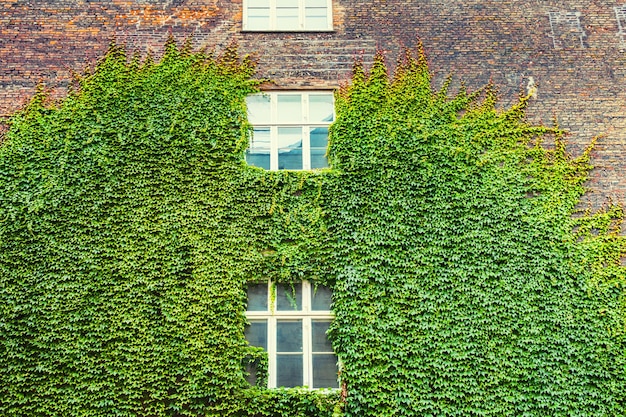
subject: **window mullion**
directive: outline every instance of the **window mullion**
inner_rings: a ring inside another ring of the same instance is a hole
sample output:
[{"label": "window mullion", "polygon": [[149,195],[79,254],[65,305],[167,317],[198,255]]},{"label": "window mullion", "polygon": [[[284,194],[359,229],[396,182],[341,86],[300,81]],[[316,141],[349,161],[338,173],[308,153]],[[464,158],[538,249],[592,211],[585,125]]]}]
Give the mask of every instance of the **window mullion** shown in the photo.
[{"label": "window mullion", "polygon": [[311,285],[309,281],[305,280],[303,281],[302,282],[302,305],[303,313],[307,315],[311,314],[311,295],[312,297],[311,289]]},{"label": "window mullion", "polygon": [[275,125],[270,126],[270,170],[278,170],[278,127]]},{"label": "window mullion", "polygon": [[[278,170],[278,125],[277,127],[278,114],[277,93],[270,93],[270,116],[271,120],[270,135],[270,170]],[[275,4],[275,0],[271,1]]]},{"label": "window mullion", "polygon": [[268,322],[268,384],[270,388],[275,388],[276,386],[277,363],[276,354],[276,339],[277,335],[276,328],[276,317],[269,317]]},{"label": "window mullion", "polygon": [[299,26],[301,30],[305,30],[305,0],[299,0],[299,8],[298,12],[299,20]]},{"label": "window mullion", "polygon": [[242,12],[242,27],[244,30],[247,29],[248,25],[248,10],[249,6],[246,4],[245,5],[245,0],[244,0],[244,4]]},{"label": "window mullion", "polygon": [[277,18],[276,20],[277,13],[277,9],[276,0],[271,0],[269,1],[270,13],[270,29],[273,30],[277,30]]},{"label": "window mullion", "polygon": [[327,0],[327,28],[331,29],[332,31],[333,27],[333,15],[332,0]]},{"label": "window mullion", "polygon": [[312,353],[311,322],[311,318],[306,316],[303,320],[303,367],[303,371],[304,385],[308,386],[309,388],[313,388],[312,373]]},{"label": "window mullion", "polygon": [[302,160],[304,170],[311,170],[310,155],[310,129],[308,125],[310,121],[310,113],[309,94],[303,92],[302,97],[303,103],[302,110],[303,112],[302,117],[303,123],[301,135],[302,139],[302,152],[303,162]]}]

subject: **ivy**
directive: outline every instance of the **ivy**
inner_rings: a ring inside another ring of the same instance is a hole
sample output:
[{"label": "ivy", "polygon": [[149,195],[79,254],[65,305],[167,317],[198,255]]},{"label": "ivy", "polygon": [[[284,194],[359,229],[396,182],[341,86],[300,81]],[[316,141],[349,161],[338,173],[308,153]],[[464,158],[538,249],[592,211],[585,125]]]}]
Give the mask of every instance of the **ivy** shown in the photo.
[{"label": "ivy", "polygon": [[[115,43],[92,71],[76,77],[68,97],[53,104],[41,90],[26,109],[14,115],[0,150],[0,409],[6,416],[498,416],[617,416],[626,413],[625,271],[621,262],[626,250],[621,232],[622,206],[616,205],[595,213],[578,209],[589,169],[589,148],[577,159],[566,153],[566,133],[557,127],[532,126],[525,121],[526,96],[508,110],[496,109],[496,93],[492,85],[473,93],[433,89],[425,55],[405,53],[392,75],[380,55],[369,70],[356,63],[352,82],[336,92],[337,121],[332,125],[329,152],[331,169],[309,172],[270,172],[246,165],[242,157],[250,135],[244,98],[257,90],[253,63],[230,46],[223,54],[192,53],[188,42],[180,48],[170,39],[160,62],[128,55]],[[269,279],[287,284],[304,279],[333,287],[335,320],[330,335],[341,362],[342,392],[263,388],[267,357],[244,341],[246,284]],[[261,364],[255,388],[247,383],[244,367],[250,360]]]},{"label": "ivy", "polygon": [[[624,240],[619,234],[623,210],[617,205],[597,214],[576,212],[587,174],[590,146],[581,157],[573,158],[566,153],[565,133],[556,127],[531,126],[523,120],[527,96],[507,111],[496,110],[496,93],[491,86],[471,95],[462,90],[450,99],[446,91],[433,92],[426,60],[421,52],[416,58],[407,53],[390,79],[382,56],[378,56],[369,74],[357,63],[354,82],[338,92],[338,119],[332,127],[330,153],[334,168],[341,173],[325,195],[328,228],[335,237],[332,253],[337,278],[334,305],[336,316],[331,335],[344,366],[342,376],[347,388],[346,416],[496,416],[623,415],[625,410],[624,313]],[[553,146],[542,146],[549,137],[555,138]]]}]

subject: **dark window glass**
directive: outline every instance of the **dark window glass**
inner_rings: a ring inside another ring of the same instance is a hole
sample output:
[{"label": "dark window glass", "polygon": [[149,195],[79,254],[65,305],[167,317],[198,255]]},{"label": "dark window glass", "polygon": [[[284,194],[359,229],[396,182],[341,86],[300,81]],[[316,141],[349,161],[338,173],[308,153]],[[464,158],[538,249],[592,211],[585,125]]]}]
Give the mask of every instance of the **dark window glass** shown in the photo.
[{"label": "dark window glass", "polygon": [[276,309],[280,311],[297,311],[302,310],[302,283],[297,283],[292,285],[288,285],[278,284],[276,287]]},{"label": "dark window glass", "polygon": [[267,350],[267,320],[251,320],[249,325],[245,328],[245,337],[248,341],[250,345],[262,348]]},{"label": "dark window glass", "polygon": [[277,347],[277,352],[302,352],[302,347],[303,341],[302,334],[302,320],[292,321],[283,321],[279,320],[276,325]]},{"label": "dark window glass", "polygon": [[325,286],[318,285],[317,287],[312,289],[313,293],[312,300],[312,310],[317,311],[328,311],[331,309],[332,295],[331,289]]},{"label": "dark window glass", "polygon": [[297,355],[288,355],[278,354],[276,358],[276,381],[278,387],[294,387],[303,385],[303,359],[301,354]]},{"label": "dark window glass", "polygon": [[330,325],[330,321],[322,320],[312,320],[312,351],[317,353],[322,352],[333,352],[332,345],[328,338],[326,334],[328,330]]},{"label": "dark window glass", "polygon": [[247,309],[249,311],[268,311],[268,288],[267,284],[263,283],[264,284],[257,284],[249,285],[247,291],[247,298],[248,302]]},{"label": "dark window glass", "polygon": [[314,354],[312,359],[313,373],[313,388],[338,388],[338,383],[337,357],[333,354]]}]

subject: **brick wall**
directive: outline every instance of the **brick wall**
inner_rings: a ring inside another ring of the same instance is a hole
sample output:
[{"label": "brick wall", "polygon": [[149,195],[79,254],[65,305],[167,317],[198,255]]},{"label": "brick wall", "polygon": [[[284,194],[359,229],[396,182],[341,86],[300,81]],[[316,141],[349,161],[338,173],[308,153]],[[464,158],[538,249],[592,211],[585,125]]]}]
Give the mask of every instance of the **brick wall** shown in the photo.
[{"label": "brick wall", "polygon": [[609,199],[626,202],[626,19],[626,0],[419,0],[333,0],[334,31],[325,33],[242,33],[242,0],[45,0],[0,0],[0,115],[7,115],[24,104],[40,81],[55,89],[55,94],[62,95],[71,70],[80,71],[101,56],[112,38],[142,52],[150,49],[158,53],[169,32],[180,38],[191,37],[196,47],[222,48],[235,38],[245,53],[258,53],[260,76],[274,79],[276,88],[305,87],[333,87],[348,78],[353,58],[361,57],[368,63],[378,48],[389,52],[392,58],[401,46],[414,46],[418,36],[423,40],[434,71],[436,86],[449,72],[466,81],[469,88],[476,88],[492,80],[500,90],[506,104],[533,81],[538,95],[529,108],[529,118],[549,123],[555,116],[570,132],[571,152],[579,152],[593,136],[602,134],[594,155],[594,166],[587,201],[597,208]]}]

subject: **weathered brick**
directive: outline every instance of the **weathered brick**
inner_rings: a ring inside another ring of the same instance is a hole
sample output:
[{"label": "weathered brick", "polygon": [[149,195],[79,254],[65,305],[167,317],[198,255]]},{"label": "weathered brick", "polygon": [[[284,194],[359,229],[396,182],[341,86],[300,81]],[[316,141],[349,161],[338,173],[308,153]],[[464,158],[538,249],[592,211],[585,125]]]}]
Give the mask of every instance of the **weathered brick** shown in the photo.
[{"label": "weathered brick", "polygon": [[619,21],[626,0],[541,0],[372,0],[333,0],[334,32],[324,33],[242,33],[242,1],[210,0],[102,0],[98,1],[74,0],[1,0],[0,8],[0,114],[5,116],[24,104],[40,80],[56,90],[56,96],[62,95],[72,69],[78,72],[101,56],[112,38],[142,52],[159,50],[170,32],[178,38],[192,37],[195,47],[222,48],[236,39],[244,52],[258,54],[260,76],[274,79],[276,88],[332,88],[348,78],[353,60],[359,58],[368,63],[377,49],[387,51],[392,57],[404,46],[413,47],[421,37],[431,62],[436,86],[451,72],[471,88],[477,88],[491,81],[498,87],[505,106],[527,88],[532,77],[538,92],[529,109],[529,120],[549,123],[556,116],[561,126],[571,131],[572,151],[579,152],[595,135],[602,135],[594,152],[596,169],[591,177],[589,202],[597,207],[609,199],[626,202],[626,36],[626,20]]}]

